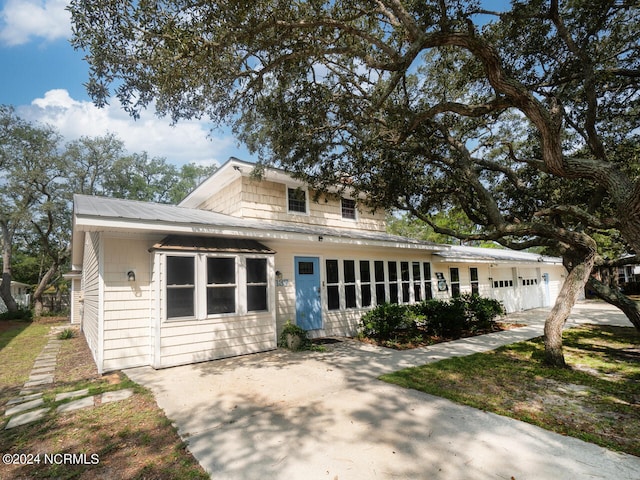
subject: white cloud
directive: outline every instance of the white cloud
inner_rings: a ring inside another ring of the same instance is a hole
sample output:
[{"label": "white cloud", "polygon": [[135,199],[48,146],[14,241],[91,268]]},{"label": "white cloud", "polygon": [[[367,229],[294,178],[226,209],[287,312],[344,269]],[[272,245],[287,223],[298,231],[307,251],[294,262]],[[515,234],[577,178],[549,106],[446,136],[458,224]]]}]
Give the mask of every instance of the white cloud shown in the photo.
[{"label": "white cloud", "polygon": [[0,42],[10,46],[25,44],[35,37],[42,38],[49,41],[70,37],[70,13],[65,9],[68,4],[68,0],[8,0],[0,13]]},{"label": "white cloud", "polygon": [[30,106],[19,107],[18,113],[23,119],[50,125],[60,132],[67,142],[83,136],[95,137],[113,133],[124,142],[127,150],[131,153],[139,153],[146,151],[150,157],[164,157],[170,162],[177,165],[193,162],[200,164],[222,163],[232,156],[249,160],[247,151],[236,147],[236,142],[232,135],[220,134],[215,136],[210,130],[211,125],[197,121],[182,121],[171,127],[169,120],[156,117],[150,112],[143,112],[140,119],[134,120],[122,109],[114,98],[112,104],[103,108],[98,108],[91,102],[74,100],[65,89],[55,89],[45,93],[44,97],[33,100]]}]

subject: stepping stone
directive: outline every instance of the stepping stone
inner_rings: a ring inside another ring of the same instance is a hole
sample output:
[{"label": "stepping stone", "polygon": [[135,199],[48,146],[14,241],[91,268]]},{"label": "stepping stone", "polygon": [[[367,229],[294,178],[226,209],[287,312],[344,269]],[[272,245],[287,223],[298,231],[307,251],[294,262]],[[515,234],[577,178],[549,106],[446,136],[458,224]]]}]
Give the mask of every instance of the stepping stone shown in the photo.
[{"label": "stepping stone", "polygon": [[28,383],[29,382],[43,380],[54,377],[52,373],[34,374],[32,373],[29,377]]},{"label": "stepping stone", "polygon": [[32,394],[36,394],[39,392],[41,392],[42,388],[40,387],[27,387],[25,386],[19,393],[20,396],[28,396]]},{"label": "stepping stone", "polygon": [[55,372],[55,368],[52,366],[46,366],[48,367],[43,367],[35,368],[31,371],[31,375],[29,376],[33,377],[35,375],[39,375],[52,374]]},{"label": "stepping stone", "polygon": [[34,364],[34,368],[55,368],[56,364],[56,362],[47,360],[48,361],[36,361]]},{"label": "stepping stone", "polygon": [[7,416],[11,416],[15,414],[24,412],[38,407],[44,404],[44,400],[42,398],[38,398],[28,402],[22,403],[7,409],[4,415]]},{"label": "stepping stone", "polygon": [[72,411],[84,408],[93,407],[94,405],[94,398],[92,395],[91,397],[87,397],[64,404],[57,407],[56,412],[60,413]]},{"label": "stepping stone", "polygon": [[42,419],[49,410],[47,407],[42,409],[36,410],[25,413],[12,417],[4,428],[8,430],[15,427],[36,421]]},{"label": "stepping stone", "polygon": [[87,389],[82,389],[82,390],[67,392],[60,393],[56,394],[55,399],[55,401],[59,401],[67,399],[81,396],[85,396],[89,394],[89,390]]},{"label": "stepping stone", "polygon": [[130,389],[124,389],[122,390],[112,391],[103,393],[101,398],[102,404],[116,401],[123,400],[132,396],[134,392]]},{"label": "stepping stone", "polygon": [[33,387],[35,387],[47,385],[53,383],[53,375],[49,375],[45,378],[44,378],[36,380],[29,380],[29,381],[25,383],[24,387],[25,389],[29,389]]},{"label": "stepping stone", "polygon": [[37,399],[42,397],[42,392],[38,393],[32,394],[13,398],[8,401],[6,405],[8,406]]},{"label": "stepping stone", "polygon": [[47,360],[51,361],[55,361],[57,357],[57,355],[55,354],[45,354],[43,355],[39,355],[36,359],[36,361],[47,361]]}]

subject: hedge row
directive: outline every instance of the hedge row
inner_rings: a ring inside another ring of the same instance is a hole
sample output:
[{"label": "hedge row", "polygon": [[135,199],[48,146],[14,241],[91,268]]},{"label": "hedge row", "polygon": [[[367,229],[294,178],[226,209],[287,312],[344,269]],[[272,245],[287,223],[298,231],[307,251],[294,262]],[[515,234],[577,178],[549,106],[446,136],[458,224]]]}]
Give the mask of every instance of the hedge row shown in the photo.
[{"label": "hedge row", "polygon": [[495,324],[495,318],[505,313],[504,307],[499,301],[470,294],[465,294],[447,301],[433,299],[410,305],[402,305],[385,303],[376,307],[362,317],[360,328],[361,336],[381,341],[394,340],[400,336],[408,336],[422,334],[452,338],[459,338],[464,331],[474,332],[490,330]]}]

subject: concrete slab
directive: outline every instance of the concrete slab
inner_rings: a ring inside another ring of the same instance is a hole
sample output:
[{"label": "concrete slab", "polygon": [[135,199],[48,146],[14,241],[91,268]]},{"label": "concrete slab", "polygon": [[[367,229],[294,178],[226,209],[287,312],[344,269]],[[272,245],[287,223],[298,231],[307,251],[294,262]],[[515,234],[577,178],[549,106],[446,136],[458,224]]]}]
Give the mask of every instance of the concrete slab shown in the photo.
[{"label": "concrete slab", "polygon": [[39,368],[54,368],[55,370],[56,365],[56,361],[54,360],[36,360],[34,364],[34,369]]},{"label": "concrete slab", "polygon": [[33,400],[26,402],[18,404],[7,409],[4,414],[6,416],[11,416],[15,414],[23,412],[37,408],[44,404],[44,400],[42,398],[38,398]]},{"label": "concrete slab", "polygon": [[47,407],[42,409],[36,410],[21,414],[22,415],[17,415],[11,418],[5,427],[6,430],[14,428],[18,426],[23,425],[34,422],[41,419],[46,415],[49,410]]},{"label": "concrete slab", "polygon": [[42,354],[37,357],[35,361],[55,361],[57,357],[57,354],[47,353],[46,354]]},{"label": "concrete slab", "polygon": [[49,375],[45,378],[43,378],[34,380],[30,380],[25,383],[24,386],[25,389],[31,389],[29,388],[44,386],[53,383],[53,375]]},{"label": "concrete slab", "polygon": [[33,382],[43,380],[53,379],[53,374],[51,373],[43,373],[39,374],[37,373],[35,374],[32,372],[29,377],[28,383],[29,382]]},{"label": "concrete slab", "polygon": [[61,405],[56,408],[56,412],[61,413],[72,411],[84,408],[93,407],[95,403],[94,402],[94,398],[92,395],[91,397],[87,397],[64,404]]},{"label": "concrete slab", "polygon": [[[159,405],[177,426],[189,449],[213,478],[230,480],[271,479],[332,479],[369,480],[375,478],[492,480],[498,478],[553,480],[560,478],[611,478],[633,480],[640,478],[640,458],[615,452],[575,439],[556,434],[519,421],[484,412],[439,398],[387,384],[375,379],[382,373],[443,358],[495,348],[500,345],[539,335],[546,312],[529,313],[529,327],[407,352],[399,352],[348,342],[336,344],[331,352],[323,353],[277,351],[225,360],[159,370],[146,367],[127,370],[126,374],[133,380],[151,389]],[[589,311],[575,321],[596,316],[607,323],[613,313]]]},{"label": "concrete slab", "polygon": [[12,405],[16,404],[30,401],[39,398],[41,398],[43,394],[41,391],[40,393],[36,393],[28,395],[21,396],[10,399],[7,403],[7,405]]},{"label": "concrete slab", "polygon": [[79,390],[68,392],[64,392],[56,394],[55,399],[55,401],[59,401],[77,397],[86,396],[90,393],[88,389],[81,389],[83,390]]},{"label": "concrete slab", "polygon": [[103,404],[126,399],[132,396],[134,392],[130,389],[123,389],[121,390],[106,392],[101,395],[101,401]]}]

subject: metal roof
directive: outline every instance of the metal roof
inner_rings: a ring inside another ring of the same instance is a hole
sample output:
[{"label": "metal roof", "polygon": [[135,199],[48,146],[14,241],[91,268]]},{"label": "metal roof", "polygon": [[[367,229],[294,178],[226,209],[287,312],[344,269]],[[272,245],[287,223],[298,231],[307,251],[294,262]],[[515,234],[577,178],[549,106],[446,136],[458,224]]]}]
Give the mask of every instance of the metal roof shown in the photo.
[{"label": "metal roof", "polygon": [[533,253],[504,249],[482,248],[477,247],[459,246],[453,245],[450,249],[435,253],[436,256],[441,257],[444,261],[455,262],[481,262],[485,263],[500,262],[545,263],[562,264],[562,259],[558,257],[551,257]]},{"label": "metal roof", "polygon": [[170,226],[189,226],[196,230],[200,227],[208,226],[224,228],[230,228],[286,234],[299,234],[346,239],[396,243],[437,250],[449,248],[444,245],[388,234],[384,232],[324,227],[283,222],[253,220],[236,217],[210,211],[164,204],[81,195],[74,195],[74,212],[76,216],[90,221],[111,220],[121,220],[127,222],[133,229],[137,223],[156,223],[160,232],[164,227],[170,234]]}]

